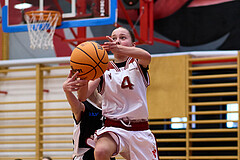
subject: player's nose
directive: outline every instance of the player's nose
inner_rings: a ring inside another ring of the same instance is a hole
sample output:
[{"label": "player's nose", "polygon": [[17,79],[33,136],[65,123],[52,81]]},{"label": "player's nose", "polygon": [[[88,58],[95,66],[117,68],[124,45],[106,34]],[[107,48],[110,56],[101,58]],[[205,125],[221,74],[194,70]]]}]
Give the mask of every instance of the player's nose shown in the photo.
[{"label": "player's nose", "polygon": [[120,41],[118,37],[116,40],[116,44],[119,45],[120,45]]}]

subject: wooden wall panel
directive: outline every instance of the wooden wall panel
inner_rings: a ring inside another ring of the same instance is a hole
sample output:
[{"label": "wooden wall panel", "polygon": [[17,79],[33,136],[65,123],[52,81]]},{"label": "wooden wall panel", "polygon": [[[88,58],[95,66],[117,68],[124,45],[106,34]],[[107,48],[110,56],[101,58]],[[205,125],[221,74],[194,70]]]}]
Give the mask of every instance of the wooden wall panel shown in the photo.
[{"label": "wooden wall panel", "polygon": [[150,73],[150,85],[147,92],[147,97],[149,109],[149,114],[151,119],[160,118],[182,117],[186,117],[186,104],[185,100],[186,92],[186,54],[181,56],[157,57],[152,58],[152,62],[150,64],[149,75]]}]

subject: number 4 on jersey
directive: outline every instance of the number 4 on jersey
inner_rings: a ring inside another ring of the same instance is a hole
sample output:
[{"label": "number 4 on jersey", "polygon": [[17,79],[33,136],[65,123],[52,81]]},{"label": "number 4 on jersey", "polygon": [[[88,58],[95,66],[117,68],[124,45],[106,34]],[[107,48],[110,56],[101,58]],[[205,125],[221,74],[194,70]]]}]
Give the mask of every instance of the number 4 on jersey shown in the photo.
[{"label": "number 4 on jersey", "polygon": [[126,89],[124,88],[128,88],[132,90],[134,85],[132,84],[129,77],[127,75],[125,78],[124,76],[121,86],[121,88]]}]

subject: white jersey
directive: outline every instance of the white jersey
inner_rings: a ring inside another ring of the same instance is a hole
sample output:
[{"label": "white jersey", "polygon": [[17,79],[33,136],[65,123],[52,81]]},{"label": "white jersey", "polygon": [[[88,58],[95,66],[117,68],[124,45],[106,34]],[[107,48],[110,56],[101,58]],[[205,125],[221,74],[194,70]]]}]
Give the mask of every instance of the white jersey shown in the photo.
[{"label": "white jersey", "polygon": [[146,96],[146,90],[149,83],[149,77],[147,73],[147,80],[145,78],[141,68],[136,59],[129,57],[127,60],[125,67],[118,68],[116,64],[112,61],[109,62],[108,70],[106,70],[103,76],[103,82],[100,94],[101,93],[103,97],[102,110],[105,117],[117,119],[126,118],[130,120],[148,119],[148,110]]},{"label": "white jersey", "polygon": [[[149,84],[149,78],[148,74],[144,76],[141,67],[136,60],[132,58],[128,58],[124,67],[118,67],[113,61],[109,62],[109,68],[105,72],[103,76],[103,80],[100,84],[100,93],[102,94],[103,98],[102,108],[103,114],[106,118],[105,122],[105,126],[100,129],[96,131],[93,138],[88,138],[87,141],[88,145],[95,147],[98,139],[104,134],[108,133],[113,139],[117,145],[117,150],[112,156],[119,154],[124,158],[128,160],[158,160],[158,156],[157,147],[154,135],[152,134],[150,129],[142,128],[135,127],[140,130],[130,130],[134,128],[134,125],[146,123],[148,118],[148,110],[146,98],[146,89]],[[126,124],[121,120],[125,118],[129,119],[130,124]],[[136,123],[130,121],[132,120],[137,120]],[[137,122],[137,121],[142,119],[146,121],[142,121]]]}]

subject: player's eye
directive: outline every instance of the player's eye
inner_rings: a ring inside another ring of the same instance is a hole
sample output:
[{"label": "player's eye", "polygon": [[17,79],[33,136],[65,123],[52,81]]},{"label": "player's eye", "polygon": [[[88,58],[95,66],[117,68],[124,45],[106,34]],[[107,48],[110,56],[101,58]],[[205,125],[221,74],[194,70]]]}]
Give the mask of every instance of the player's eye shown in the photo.
[{"label": "player's eye", "polygon": [[124,37],[120,37],[120,39],[125,40],[127,38],[123,36]]},{"label": "player's eye", "polygon": [[112,37],[112,38],[115,42],[117,39],[116,37]]}]

